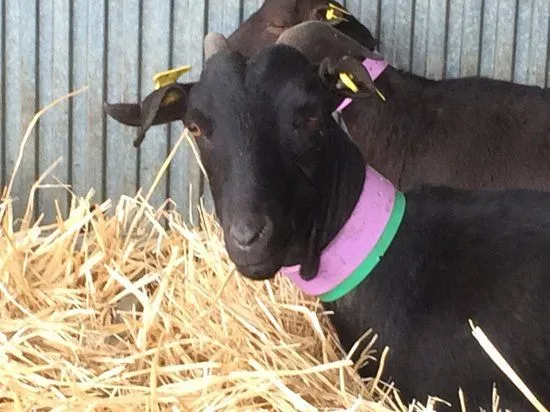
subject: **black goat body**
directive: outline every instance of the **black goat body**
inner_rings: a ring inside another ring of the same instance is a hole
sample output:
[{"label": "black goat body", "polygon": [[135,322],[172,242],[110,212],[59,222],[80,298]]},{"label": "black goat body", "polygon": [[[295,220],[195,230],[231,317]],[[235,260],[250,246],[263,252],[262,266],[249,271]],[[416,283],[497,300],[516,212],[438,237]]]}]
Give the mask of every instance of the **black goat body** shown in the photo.
[{"label": "black goat body", "polygon": [[[391,347],[383,378],[392,377],[407,399],[424,399],[429,395],[444,397],[458,410],[458,388],[463,388],[469,408],[490,407],[492,383],[496,382],[504,406],[521,411],[529,409],[529,403],[487,356],[471,334],[469,318],[479,325],[545,406],[550,403],[550,304],[546,295],[550,289],[550,193],[519,189],[507,191],[472,191],[427,185],[407,190],[405,216],[394,240],[370,276],[346,296],[325,306],[335,312],[332,318],[339,336],[346,350],[370,327],[379,335],[379,343]],[[303,280],[315,279],[322,253],[349,218],[360,196],[365,176],[365,160],[355,142],[346,135],[331,115],[343,96],[320,79],[331,80],[319,67],[338,67],[339,61],[317,67],[295,48],[283,44],[266,48],[251,59],[229,49],[222,36],[210,34],[205,41],[209,55],[199,81],[191,89],[183,112],[177,114],[167,105],[156,106],[154,114],[168,122],[172,116],[183,119],[196,139],[209,181],[229,256],[242,275],[256,280],[274,277],[282,266],[300,265]],[[429,159],[418,155],[407,173],[442,173],[443,164],[454,160],[443,152],[431,151]],[[402,121],[380,115],[387,130],[420,128],[433,129],[432,139],[441,131],[426,118],[412,116]],[[445,165],[454,181],[460,181],[471,165]],[[432,89],[432,101],[452,99],[439,94],[436,83],[426,83],[422,93]],[[502,130],[487,129],[480,136],[495,144]],[[492,176],[491,162],[504,161],[489,150],[486,165]],[[410,153],[427,153],[414,138]],[[545,128],[542,124],[530,122],[527,131]],[[467,90],[456,90],[456,107],[460,109],[459,95]],[[402,100],[396,99],[382,110],[389,110]],[[474,144],[472,136],[456,144]],[[391,138],[376,144],[392,146]],[[362,375],[371,374],[373,370],[364,369]],[[520,98],[512,96],[510,101],[517,103]],[[481,93],[483,86],[471,86]]]},{"label": "black goat body", "polygon": [[[501,397],[501,406],[517,411],[529,410],[529,405],[518,390],[483,351],[471,333],[469,318],[479,325],[519,375],[545,405],[550,405],[550,323],[548,319],[550,308],[547,294],[550,289],[550,255],[547,248],[550,243],[550,193],[523,190],[479,192],[426,186],[405,192],[407,206],[403,222],[395,239],[378,267],[352,292],[340,300],[324,304],[325,308],[335,312],[332,318],[341,341],[348,351],[365,330],[371,328],[378,334],[382,345],[387,345],[390,350],[384,369],[384,376],[392,377],[403,394],[423,400],[429,394],[451,401],[454,410],[458,410],[458,386],[465,391],[468,411],[481,407],[491,411],[490,395],[494,382]],[[361,371],[364,376],[375,376],[377,365],[373,364]]]},{"label": "black goat body", "polygon": [[483,78],[468,78],[433,81],[389,67],[374,83],[387,99],[385,103],[376,97],[368,99],[357,99],[345,109],[342,115],[350,132],[368,162],[403,190],[422,184],[441,184],[458,188],[481,188],[502,189],[515,188],[550,189],[550,90],[537,87],[518,85],[503,81]]}]

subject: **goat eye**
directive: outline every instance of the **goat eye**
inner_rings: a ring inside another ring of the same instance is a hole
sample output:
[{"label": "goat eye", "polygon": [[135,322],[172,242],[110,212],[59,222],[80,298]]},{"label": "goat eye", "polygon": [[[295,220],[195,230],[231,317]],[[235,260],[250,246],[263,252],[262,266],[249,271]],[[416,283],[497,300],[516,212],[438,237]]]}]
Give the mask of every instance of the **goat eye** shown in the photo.
[{"label": "goat eye", "polygon": [[278,28],[287,28],[293,26],[295,23],[295,16],[291,14],[280,14],[278,13],[270,19],[269,24],[271,27]]},{"label": "goat eye", "polygon": [[321,119],[320,110],[318,105],[314,103],[308,103],[299,108],[296,112],[294,116],[294,127],[296,131],[300,133],[304,133],[308,134],[316,132],[320,128]]},{"label": "goat eye", "polygon": [[298,124],[303,126],[312,125],[318,122],[319,118],[318,116],[305,116],[303,117],[302,117],[298,123]]},{"label": "goat eye", "polygon": [[200,137],[202,134],[202,132],[199,126],[195,123],[192,123],[188,126],[187,127],[188,129],[192,135],[196,138]]},{"label": "goat eye", "polygon": [[298,133],[303,134],[301,133],[310,134],[315,132],[319,129],[320,123],[320,118],[317,116],[298,116],[294,122],[294,128]]}]

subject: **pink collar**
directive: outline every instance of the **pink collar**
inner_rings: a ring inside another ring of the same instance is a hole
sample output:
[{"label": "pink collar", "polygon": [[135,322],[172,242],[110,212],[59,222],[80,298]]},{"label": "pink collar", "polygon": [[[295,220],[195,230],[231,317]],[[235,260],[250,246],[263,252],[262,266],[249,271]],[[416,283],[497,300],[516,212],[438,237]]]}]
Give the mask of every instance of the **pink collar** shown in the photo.
[{"label": "pink collar", "polygon": [[[388,67],[389,63],[384,60],[377,60],[366,58],[362,64],[368,72],[374,82],[385,70]],[[336,109],[337,112],[341,112],[352,102],[352,98],[346,98]]]},{"label": "pink collar", "polygon": [[367,166],[365,180],[362,193],[350,217],[337,235],[322,253],[318,272],[315,278],[309,281],[305,281],[299,276],[300,265],[280,268],[281,273],[290,278],[293,283],[307,294],[318,296],[323,295],[320,300],[327,301],[335,300],[346,294],[361,282],[372,270],[391,243],[401,221],[404,211],[404,197],[391,183],[371,167]]}]

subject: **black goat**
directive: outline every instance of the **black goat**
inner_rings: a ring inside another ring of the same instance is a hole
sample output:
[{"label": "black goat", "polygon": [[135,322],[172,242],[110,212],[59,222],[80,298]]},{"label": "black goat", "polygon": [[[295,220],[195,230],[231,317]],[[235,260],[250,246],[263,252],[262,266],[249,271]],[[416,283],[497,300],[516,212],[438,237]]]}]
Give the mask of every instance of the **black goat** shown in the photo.
[{"label": "black goat", "polygon": [[[550,288],[550,193],[524,190],[504,191],[473,191],[427,186],[402,193],[366,165],[360,151],[330,115],[346,93],[335,88],[339,77],[332,74],[349,69],[349,57],[315,66],[299,51],[286,45],[273,45],[250,59],[229,49],[221,36],[208,35],[204,46],[210,56],[197,84],[191,89],[183,115],[161,107],[152,114],[168,121],[181,117],[196,139],[211,186],[217,215],[220,219],[229,256],[243,275],[256,280],[272,278],[281,269],[306,291],[320,296],[328,310],[334,311],[333,320],[342,343],[347,350],[371,326],[380,336],[379,341],[391,349],[384,371],[394,379],[406,399],[436,395],[452,402],[456,410],[458,387],[464,389],[468,407],[490,406],[490,392],[495,381],[504,406],[527,411],[529,403],[487,356],[470,333],[469,318],[480,325],[508,361],[544,404],[550,403],[550,301],[546,295]],[[360,372],[364,375],[373,373],[369,365]]]},{"label": "black goat", "polygon": [[378,44],[378,40],[373,37],[370,31],[355,18],[340,2],[329,0],[265,0],[261,7],[239,26],[227,39],[230,49],[239,51],[246,56],[252,56],[264,47],[275,43],[280,35],[287,29],[306,21],[317,21],[329,23],[340,31],[352,37],[370,50],[374,49]]},{"label": "black goat", "polygon": [[[290,44],[304,53],[312,63],[319,63],[328,54],[332,58],[345,56],[352,48],[354,64],[348,63],[350,73],[370,83],[367,88],[376,88],[384,98],[373,92],[369,98],[356,97],[351,104],[342,110],[342,116],[350,133],[368,162],[402,190],[411,188],[418,184],[441,184],[459,188],[490,188],[494,189],[525,188],[550,190],[550,89],[515,84],[510,82],[478,77],[434,81],[396,69],[389,65],[374,73],[379,76],[373,81],[366,76],[362,61],[373,63],[373,53],[344,34],[336,32],[332,27],[314,22],[307,22],[288,29],[278,41]],[[319,37],[323,39],[325,56],[317,48]]]}]

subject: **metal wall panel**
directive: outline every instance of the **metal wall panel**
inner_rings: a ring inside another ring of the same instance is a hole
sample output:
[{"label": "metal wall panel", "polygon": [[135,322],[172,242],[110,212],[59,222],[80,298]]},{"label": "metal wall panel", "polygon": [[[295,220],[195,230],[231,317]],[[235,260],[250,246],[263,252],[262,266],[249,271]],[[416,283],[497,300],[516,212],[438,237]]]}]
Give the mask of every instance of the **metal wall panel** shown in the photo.
[{"label": "metal wall panel", "polygon": [[[36,9],[32,9],[33,4],[29,4],[30,8],[26,9],[18,0],[6,0],[4,6],[4,56],[3,63],[4,82],[3,100],[4,100],[2,129],[10,138],[3,140],[3,167],[7,171],[13,170],[20,148],[19,142],[34,114],[36,107],[36,87],[37,83],[36,74],[36,32],[37,18]],[[29,189],[25,190],[34,180],[37,145],[35,140],[36,134],[30,136],[24,152],[24,159],[14,180],[12,196],[22,202],[27,203]],[[29,17],[25,16],[29,10]]]},{"label": "metal wall panel", "polygon": [[[123,194],[133,194],[139,187],[148,190],[160,166],[182,131],[181,124],[154,127],[138,151],[132,145],[135,130],[121,125],[103,115],[102,100],[131,102],[137,100],[152,89],[152,76],[157,71],[186,64],[193,65],[192,71],[183,76],[182,80],[197,80],[202,66],[202,38],[209,29],[229,34],[261,4],[263,0],[93,0],[0,0],[0,178],[2,185],[7,185],[18,155],[21,139],[36,110],[75,89],[88,85],[87,92],[61,104],[43,117],[27,143],[22,164],[15,179],[13,193],[22,211],[31,186],[39,175],[57,158],[63,157],[54,174],[59,181],[70,184],[75,194],[84,195],[93,187],[98,200],[110,198],[116,201]],[[390,63],[399,68],[435,79],[481,75],[533,85],[547,86],[550,69],[548,51],[550,3],[546,0],[348,0],[344,4],[381,40],[380,50]],[[211,197],[188,143],[183,142],[166,177],[160,182],[152,201],[157,206],[169,195],[185,215],[189,215],[189,205],[196,205],[200,195],[204,195],[207,206],[212,206]],[[67,208],[67,188],[41,188],[36,206],[49,219],[54,216],[53,200],[57,199],[62,210]],[[56,180],[50,178],[46,183],[57,184]]]},{"label": "metal wall panel", "polygon": [[[105,149],[105,142],[118,139],[118,135],[112,134],[107,137],[105,133],[105,119],[102,106],[106,88],[108,66],[106,60],[108,46],[113,45],[113,42],[108,43],[108,20],[107,0],[71,0],[72,5],[71,20],[71,38],[71,90],[87,86],[88,90],[70,101],[71,113],[71,133],[69,141],[71,184],[74,191],[79,195],[85,195],[92,187],[95,191],[96,199],[100,199],[105,192],[104,182],[106,178],[105,159],[108,153]],[[128,173],[122,162],[116,180]],[[119,37],[114,42],[124,44],[127,38]],[[118,54],[110,62],[118,62],[123,57]],[[123,153],[120,149],[117,153],[122,159]],[[116,21],[111,21],[112,25],[121,24]],[[108,3],[122,3],[122,0]],[[131,44],[126,45],[131,51]]]},{"label": "metal wall panel", "polygon": [[[110,23],[107,30],[107,96],[110,101],[134,102],[138,100],[140,85],[139,79],[140,69],[141,9],[139,0],[109,1],[107,12]],[[137,188],[138,150],[131,150],[130,146],[136,131],[107,117],[106,122],[106,176],[117,176],[117,178],[106,179],[106,197],[117,200],[123,193],[131,193]],[[81,0],[84,4],[88,0]]]},{"label": "metal wall panel", "polygon": [[[203,37],[206,30],[206,22],[204,17],[206,13],[206,4],[195,0],[176,0],[174,4],[174,33],[178,33],[174,37],[172,52],[172,67],[188,64],[192,66],[191,72],[185,75],[182,79],[197,80],[200,74],[203,58],[201,46]],[[184,142],[177,153],[173,160],[173,166],[170,170],[169,190],[170,195],[187,216],[192,212],[195,222],[197,216],[195,208],[188,209],[190,204],[197,205],[202,191],[203,179],[194,156],[193,151],[188,149],[188,143]],[[180,123],[171,125],[171,147],[179,137],[184,128]]]}]

